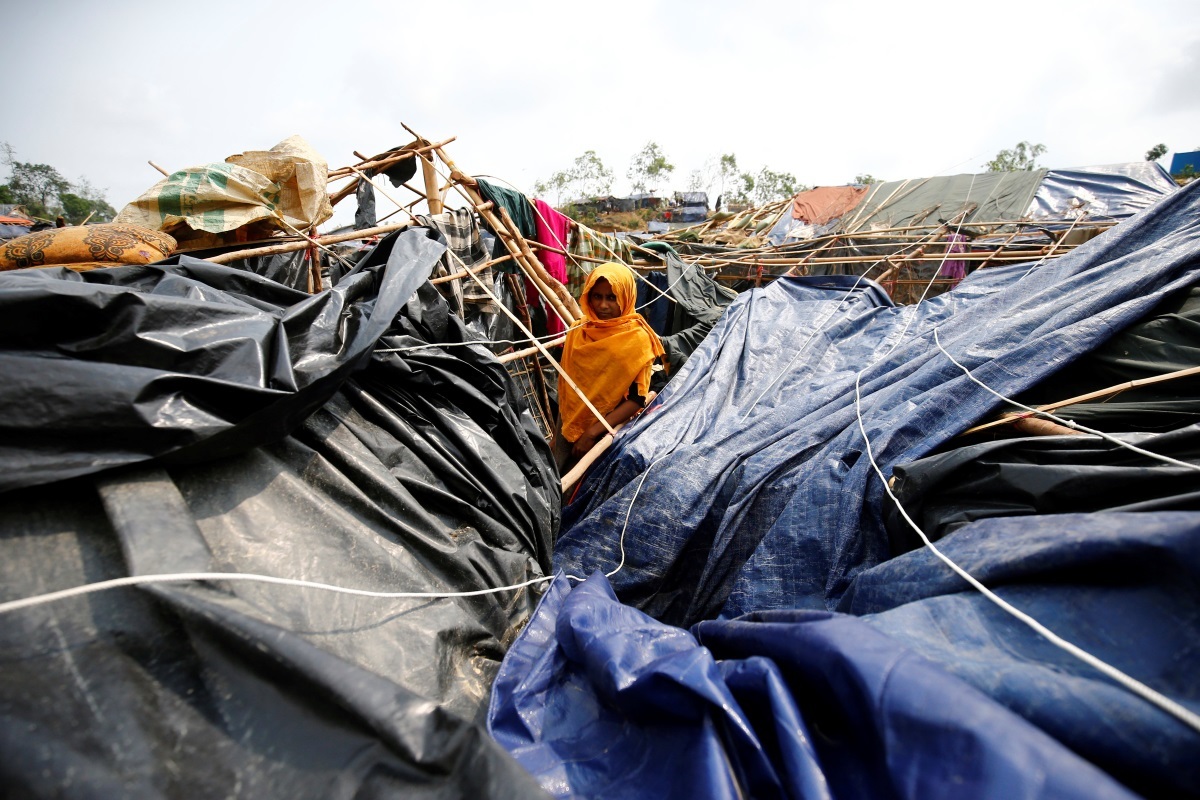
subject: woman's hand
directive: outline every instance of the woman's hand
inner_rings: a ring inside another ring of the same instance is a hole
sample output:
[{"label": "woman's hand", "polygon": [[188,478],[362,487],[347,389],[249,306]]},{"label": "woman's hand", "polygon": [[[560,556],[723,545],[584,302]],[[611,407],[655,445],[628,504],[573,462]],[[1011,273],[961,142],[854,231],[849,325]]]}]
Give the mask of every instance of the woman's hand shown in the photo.
[{"label": "woman's hand", "polygon": [[575,442],[572,449],[572,454],[574,458],[579,459],[593,448],[599,440],[605,435],[606,431],[604,427],[597,421],[585,431]]}]

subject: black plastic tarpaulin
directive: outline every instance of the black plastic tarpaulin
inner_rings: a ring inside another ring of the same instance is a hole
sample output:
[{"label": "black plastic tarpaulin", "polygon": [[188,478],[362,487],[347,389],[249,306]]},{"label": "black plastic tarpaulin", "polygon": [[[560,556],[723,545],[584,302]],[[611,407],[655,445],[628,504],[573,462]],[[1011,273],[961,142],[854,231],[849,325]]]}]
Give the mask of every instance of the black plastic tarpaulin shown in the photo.
[{"label": "black plastic tarpaulin", "polygon": [[[426,278],[445,245],[419,228],[388,238],[332,290],[311,298],[246,272],[195,261],[76,274],[57,270],[0,275],[0,390],[5,412],[0,503],[0,598],[7,601],[117,577],[199,572],[251,573],[379,592],[472,591],[518,584],[544,573],[558,519],[558,482],[547,448],[504,370],[483,346],[433,347],[471,338]],[[377,598],[247,581],[173,583],[118,589],[7,612],[0,623],[0,777],[8,797],[421,797],[537,795],[537,785],[485,732],[479,720],[500,658],[536,602],[530,588],[458,598]]]}]

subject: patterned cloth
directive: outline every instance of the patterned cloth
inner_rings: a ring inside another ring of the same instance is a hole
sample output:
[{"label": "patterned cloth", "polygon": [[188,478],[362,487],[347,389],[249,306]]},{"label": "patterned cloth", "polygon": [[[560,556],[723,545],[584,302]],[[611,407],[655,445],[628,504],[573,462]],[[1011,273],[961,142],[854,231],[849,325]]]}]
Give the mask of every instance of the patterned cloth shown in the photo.
[{"label": "patterned cloth", "polygon": [[[447,239],[449,251],[443,255],[431,277],[440,277],[461,272],[464,268],[473,268],[489,260],[489,255],[483,245],[479,228],[472,210],[461,208],[446,211],[436,216],[420,215],[416,218],[420,224],[438,229]],[[484,313],[496,313],[498,309],[477,281],[468,276],[461,279],[437,285],[442,293],[460,315],[464,312],[464,303],[480,304]],[[476,273],[482,282],[489,286],[493,285],[492,267],[488,267]]]},{"label": "patterned cloth", "polygon": [[106,223],[86,226],[70,226],[34,232],[15,238],[0,246],[0,271],[34,267],[64,266],[79,271],[130,264],[149,264],[164,259],[175,249],[177,242],[173,237],[159,231],[131,224]]},{"label": "patterned cloth", "polygon": [[[595,231],[576,222],[571,238],[571,245],[568,249],[572,255],[618,262],[628,265],[633,262],[633,251],[628,243],[614,236]],[[592,262],[568,258],[566,266],[567,270],[567,287],[574,297],[580,297],[586,278],[597,262]]]}]

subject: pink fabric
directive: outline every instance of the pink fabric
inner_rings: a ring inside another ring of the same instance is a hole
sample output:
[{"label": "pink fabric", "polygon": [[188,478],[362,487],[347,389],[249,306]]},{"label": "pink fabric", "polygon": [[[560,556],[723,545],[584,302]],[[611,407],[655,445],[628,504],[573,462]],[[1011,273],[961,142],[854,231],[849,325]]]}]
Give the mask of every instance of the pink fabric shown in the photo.
[{"label": "pink fabric", "polygon": [[[539,243],[562,250],[567,250],[571,220],[542,200],[538,199],[533,201],[535,206],[536,238]],[[538,258],[551,276],[565,285],[567,281],[566,259],[563,255],[543,250],[538,252]],[[553,312],[548,310],[547,317],[547,333],[557,334],[565,331],[565,326]],[[531,302],[537,299],[540,303],[540,296],[530,282],[526,281],[526,290]]]},{"label": "pink fabric", "polygon": [[[949,259],[944,261],[939,272],[939,277],[961,280],[966,277],[966,261],[957,259]],[[946,250],[947,255],[966,253],[968,237],[957,233],[950,233],[944,238],[948,244]]]}]

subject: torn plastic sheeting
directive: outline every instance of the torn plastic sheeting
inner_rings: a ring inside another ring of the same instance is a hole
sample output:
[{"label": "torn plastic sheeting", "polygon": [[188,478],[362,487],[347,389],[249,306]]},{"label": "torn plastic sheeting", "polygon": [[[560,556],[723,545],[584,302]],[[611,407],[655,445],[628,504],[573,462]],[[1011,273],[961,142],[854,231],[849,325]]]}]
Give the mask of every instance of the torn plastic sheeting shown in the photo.
[{"label": "torn plastic sheeting", "polygon": [[899,308],[879,305],[840,289],[809,289],[803,279],[784,279],[738,297],[703,344],[646,413],[629,425],[583,482],[576,502],[564,510],[564,529],[555,548],[555,566],[569,573],[611,568],[619,562],[617,535],[632,503],[635,534],[625,541],[625,567],[613,580],[618,597],[658,618],[677,624],[774,608],[833,608],[855,574],[891,556],[881,516],[883,490],[865,455],[855,405],[855,379],[861,370],[861,417],[876,460],[886,476],[896,465],[919,458],[994,410],[1001,402],[973,382],[934,346],[932,333],[982,381],[1008,397],[1019,393],[1149,312],[1163,297],[1200,279],[1200,194],[1189,186],[1143,214],[1051,262],[972,288],[975,272],[958,289],[918,305]]},{"label": "torn plastic sheeting", "polygon": [[[537,785],[489,738],[481,726],[485,698],[506,647],[534,606],[530,588],[459,599],[387,599],[352,597],[293,587],[234,582],[116,590],[12,613],[0,632],[0,772],[9,791],[39,796],[222,796],[239,792],[264,797],[431,797],[536,795]],[[378,591],[465,591],[517,584],[545,570],[558,513],[559,485],[549,452],[506,372],[484,348],[426,348],[371,355],[372,341],[354,373],[285,435],[224,455],[161,467],[142,464],[0,494],[0,583],[6,600],[124,575],[184,571],[254,572]],[[426,282],[388,323],[380,349],[466,341],[470,334]],[[180,284],[199,293],[198,275],[212,276],[249,308],[286,310],[287,290],[236,270],[205,271],[195,264]],[[167,340],[175,322],[159,314],[138,325],[140,337]],[[240,352],[228,347],[200,365],[209,373],[238,369]],[[387,305],[364,289],[357,298],[363,327]],[[228,312],[224,303],[197,307],[190,320],[197,330]],[[385,247],[365,260],[367,275],[398,250]],[[71,396],[83,416],[93,396],[80,390]],[[110,271],[110,280],[140,280],[140,273]],[[384,292],[398,276],[368,285]]]},{"label": "torn plastic sheeting", "polygon": [[1086,212],[1085,225],[1087,220],[1123,219],[1141,211],[1159,201],[1163,196],[1178,191],[1178,186],[1161,165],[1149,161],[1067,169],[1048,170],[1038,187],[1027,214],[1034,218],[1064,218]]},{"label": "torn plastic sheeting", "polygon": [[494,686],[489,722],[492,734],[556,797],[997,797],[1127,798],[1132,796],[1109,777],[1019,717],[860,620],[827,612],[775,612],[728,622],[702,622],[689,633],[658,622],[618,602],[602,575],[571,589],[561,574],[507,657]]},{"label": "torn plastic sheeting", "polygon": [[238,452],[281,437],[321,404],[361,364],[412,293],[423,282],[446,246],[427,230],[409,230],[389,237],[331,290],[310,296],[251,273],[182,256],[157,264],[76,273],[65,269],[24,270],[0,274],[0,374],[0,404],[6,409],[0,427],[0,491],[54,481],[155,458],[202,459]]}]

